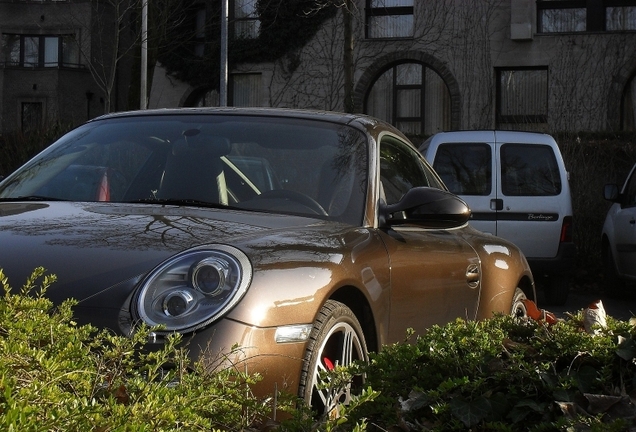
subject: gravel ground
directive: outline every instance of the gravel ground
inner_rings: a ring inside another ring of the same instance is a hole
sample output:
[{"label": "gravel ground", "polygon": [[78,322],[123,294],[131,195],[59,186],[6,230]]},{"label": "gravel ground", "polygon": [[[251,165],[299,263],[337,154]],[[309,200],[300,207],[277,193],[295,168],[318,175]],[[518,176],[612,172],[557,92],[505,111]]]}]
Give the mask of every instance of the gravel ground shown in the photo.
[{"label": "gravel ground", "polygon": [[540,307],[552,312],[558,316],[563,317],[565,312],[576,312],[587,307],[591,303],[600,299],[608,315],[621,320],[627,320],[636,315],[636,286],[633,292],[628,293],[622,298],[613,298],[602,292],[597,293],[593,292],[572,290],[569,295],[565,306],[555,306],[545,305],[542,301],[542,293],[538,291],[539,303]]}]

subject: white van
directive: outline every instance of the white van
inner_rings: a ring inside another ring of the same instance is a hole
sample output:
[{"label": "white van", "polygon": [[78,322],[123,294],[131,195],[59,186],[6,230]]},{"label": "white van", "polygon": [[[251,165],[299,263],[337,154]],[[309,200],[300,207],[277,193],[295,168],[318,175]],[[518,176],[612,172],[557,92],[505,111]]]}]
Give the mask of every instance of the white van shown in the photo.
[{"label": "white van", "polygon": [[526,256],[536,279],[543,287],[546,302],[561,306],[566,302],[570,287],[570,280],[575,258],[575,248],[572,237],[573,216],[568,176],[558,145],[550,135],[540,133],[484,130],[480,131],[462,131],[437,133],[424,142],[419,149],[442,178],[450,191],[458,195],[467,202],[472,211],[471,225],[478,229],[507,239],[519,246]]}]

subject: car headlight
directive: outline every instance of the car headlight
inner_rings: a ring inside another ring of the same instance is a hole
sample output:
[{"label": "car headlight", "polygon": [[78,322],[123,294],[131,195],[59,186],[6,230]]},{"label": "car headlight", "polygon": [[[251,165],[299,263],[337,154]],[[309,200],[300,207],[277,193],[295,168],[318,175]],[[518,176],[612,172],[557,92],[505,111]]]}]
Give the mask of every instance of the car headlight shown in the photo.
[{"label": "car headlight", "polygon": [[245,254],[236,248],[225,245],[215,245],[202,248],[192,249],[174,256],[153,270],[143,281],[134,301],[138,316],[149,326],[163,326],[166,331],[175,331],[186,332],[196,330],[220,318],[242,298],[251,282],[252,270],[249,260]]}]

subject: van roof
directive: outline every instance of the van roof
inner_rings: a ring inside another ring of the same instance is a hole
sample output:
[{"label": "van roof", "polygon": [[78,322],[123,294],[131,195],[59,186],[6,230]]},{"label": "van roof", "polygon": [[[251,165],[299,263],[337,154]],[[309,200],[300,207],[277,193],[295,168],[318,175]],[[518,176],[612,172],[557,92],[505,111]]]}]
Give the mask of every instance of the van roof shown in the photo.
[{"label": "van roof", "polygon": [[551,135],[545,133],[535,132],[510,131],[504,130],[463,130],[457,131],[439,132],[430,137],[427,141],[428,143],[449,142],[505,142],[524,143],[547,144],[557,144]]}]

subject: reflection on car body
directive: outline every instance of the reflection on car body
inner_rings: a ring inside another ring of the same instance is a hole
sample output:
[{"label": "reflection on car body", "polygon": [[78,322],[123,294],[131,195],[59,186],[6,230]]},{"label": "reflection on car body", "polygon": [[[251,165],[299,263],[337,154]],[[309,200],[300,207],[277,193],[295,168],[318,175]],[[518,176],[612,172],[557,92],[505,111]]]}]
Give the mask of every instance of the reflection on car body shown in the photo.
[{"label": "reflection on car body", "polygon": [[276,388],[294,392],[320,411],[327,397],[315,388],[319,372],[336,364],[347,364],[404,337],[407,327],[419,332],[457,318],[484,319],[495,313],[525,314],[524,297],[534,298],[534,283],[525,257],[511,242],[474,230],[466,223],[471,213],[465,203],[450,192],[408,139],[390,125],[362,115],[271,109],[177,109],[111,114],[86,123],[65,136],[0,183],[0,266],[12,280],[24,279],[37,266],[43,266],[59,278],[48,294],[54,302],[75,297],[77,320],[128,335],[139,321],[185,334],[192,357],[210,362],[217,353],[238,344],[248,371],[259,372],[265,377],[254,389],[266,395]]}]

